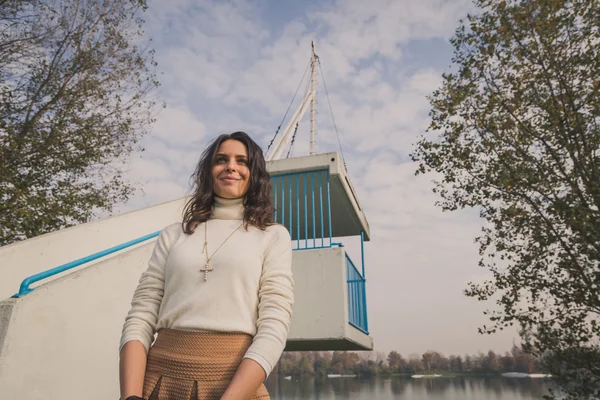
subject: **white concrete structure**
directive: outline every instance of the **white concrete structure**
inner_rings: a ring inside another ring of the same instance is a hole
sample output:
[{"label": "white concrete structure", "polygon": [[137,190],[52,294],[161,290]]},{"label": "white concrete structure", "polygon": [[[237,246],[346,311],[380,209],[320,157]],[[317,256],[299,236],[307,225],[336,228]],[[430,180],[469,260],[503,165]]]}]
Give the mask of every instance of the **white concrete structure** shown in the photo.
[{"label": "white concrete structure", "polygon": [[348,304],[349,298],[347,281],[348,279],[345,249],[341,247],[294,251],[293,262],[293,270],[295,282],[295,289],[298,299],[291,322],[291,328],[286,350],[291,351],[314,350],[373,350],[373,341],[371,337],[350,325],[348,313]]},{"label": "white concrete structure", "polygon": [[[138,279],[145,268],[154,244],[155,240],[40,286],[31,293],[20,298],[13,298],[0,302],[0,392],[5,399],[80,399],[84,393],[91,398],[104,399],[118,398],[118,346],[122,324]],[[372,339],[348,324],[346,281],[345,274],[345,256],[343,248],[329,248],[294,252],[294,270],[297,298],[287,350],[315,349],[329,350],[340,349],[364,349],[365,343],[372,348]]]},{"label": "white concrete structure", "polygon": [[[184,204],[184,198],[148,208],[68,228],[9,245],[0,248],[0,299],[8,298],[18,292],[19,286],[24,278],[112,247],[157,231],[174,222],[180,220]],[[54,280],[60,276],[55,276],[49,279]],[[93,263],[86,263],[85,267],[89,266]]]},{"label": "white concrete structure", "polygon": [[[274,177],[282,175],[316,171],[327,171],[329,175],[331,205],[332,231],[333,237],[342,237],[359,235],[361,231],[365,233],[365,241],[370,241],[370,228],[367,220],[340,156],[336,151],[312,156],[297,157],[270,161],[268,165],[269,173]],[[303,200],[306,193],[301,185],[298,192],[292,190],[292,196],[300,198],[300,206],[303,207]],[[292,230],[292,237],[297,233]],[[306,188],[309,193],[311,188]]]},{"label": "white concrete structure", "polygon": [[364,268],[356,268],[339,243],[333,241],[333,237],[359,236],[369,241],[370,232],[368,223],[339,154],[334,152],[324,154],[269,161],[268,166],[272,179],[276,211],[275,218],[277,222],[284,224],[291,234],[296,251],[294,257],[296,288],[299,300],[295,310],[298,317],[292,320],[292,330],[286,350],[372,350],[373,342],[368,333]]},{"label": "white concrete structure", "polygon": [[6,300],[0,303],[2,327],[0,334],[0,397],[4,399],[99,399],[119,399],[118,370],[118,350],[121,328],[140,274],[145,269],[155,241],[151,242],[91,266],[44,284],[22,298]]},{"label": "white concrete structure", "polygon": [[[180,219],[184,198],[145,209],[66,229],[0,248],[0,298],[6,299],[0,303],[0,397],[8,399],[78,399],[83,396],[101,399],[118,398],[118,345],[123,322],[140,275],[146,269],[155,238],[52,277],[33,285],[34,291],[19,298],[12,298],[24,278],[57,266],[157,231]],[[356,276],[360,273],[349,262],[344,249],[330,243],[329,247],[294,251],[293,260],[296,300],[287,350],[371,350],[374,343],[365,331],[351,325],[351,303],[358,300],[356,289],[351,289],[349,270]],[[330,187],[331,229],[340,236],[355,235],[361,232],[368,238],[368,225],[337,153],[269,162],[269,168],[273,175],[315,170],[325,171]],[[307,192],[301,188],[295,195],[306,198]],[[311,231],[311,221],[301,227]],[[305,206],[298,198],[297,206]]]}]

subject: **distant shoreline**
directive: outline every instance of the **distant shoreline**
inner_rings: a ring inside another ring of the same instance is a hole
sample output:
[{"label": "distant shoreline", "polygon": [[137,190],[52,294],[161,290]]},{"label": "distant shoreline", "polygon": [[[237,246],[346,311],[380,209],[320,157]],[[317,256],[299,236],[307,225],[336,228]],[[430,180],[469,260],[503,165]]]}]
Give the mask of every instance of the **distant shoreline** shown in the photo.
[{"label": "distant shoreline", "polygon": [[396,377],[405,377],[410,378],[415,377],[427,379],[454,377],[500,377],[516,379],[522,379],[526,378],[533,379],[547,379],[551,378],[551,375],[536,373],[531,374],[523,373],[495,373],[473,372],[455,372],[433,371],[429,372],[421,371],[423,372],[409,373],[399,373],[381,374],[381,376]]},{"label": "distant shoreline", "polygon": [[440,377],[459,377],[463,376],[474,377],[482,377],[501,376],[501,373],[495,373],[473,372],[469,372],[431,371],[418,371],[413,373],[392,373],[386,374],[382,373],[381,376],[391,376],[406,377],[410,378],[414,375],[440,375]]},{"label": "distant shoreline", "polygon": [[[518,376],[511,376],[503,373],[465,372],[435,371],[420,371],[413,373],[381,373],[377,376],[361,376],[353,374],[329,374],[333,376],[320,377],[317,379],[366,379],[387,378],[396,377],[418,379],[435,379],[446,378],[469,377],[476,378],[497,377],[501,377],[509,379],[551,379],[551,376],[546,376],[546,374],[538,374],[540,373],[529,374],[523,373]],[[293,377],[294,379],[303,378],[311,378],[316,377],[313,375],[298,375]],[[290,379],[291,376],[279,376],[280,379]]]}]

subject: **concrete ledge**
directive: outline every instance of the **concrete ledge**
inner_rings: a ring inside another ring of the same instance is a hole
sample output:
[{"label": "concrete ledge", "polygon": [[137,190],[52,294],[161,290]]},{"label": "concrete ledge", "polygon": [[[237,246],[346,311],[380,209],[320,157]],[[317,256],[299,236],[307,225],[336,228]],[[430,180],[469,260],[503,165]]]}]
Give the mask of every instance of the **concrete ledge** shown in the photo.
[{"label": "concrete ledge", "polygon": [[369,351],[373,350],[373,340],[368,336],[361,333],[364,337],[354,340],[355,338],[348,337],[313,340],[309,341],[303,340],[288,340],[284,351]]}]

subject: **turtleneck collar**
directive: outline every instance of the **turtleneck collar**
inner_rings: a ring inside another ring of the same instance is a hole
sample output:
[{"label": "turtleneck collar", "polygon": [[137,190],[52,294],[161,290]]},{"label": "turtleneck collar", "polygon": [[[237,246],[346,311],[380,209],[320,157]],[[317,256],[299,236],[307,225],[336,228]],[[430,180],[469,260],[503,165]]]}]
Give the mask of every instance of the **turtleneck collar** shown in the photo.
[{"label": "turtleneck collar", "polygon": [[243,198],[229,199],[214,196],[214,204],[212,213],[211,218],[215,219],[234,220],[242,220],[244,215],[244,211]]}]

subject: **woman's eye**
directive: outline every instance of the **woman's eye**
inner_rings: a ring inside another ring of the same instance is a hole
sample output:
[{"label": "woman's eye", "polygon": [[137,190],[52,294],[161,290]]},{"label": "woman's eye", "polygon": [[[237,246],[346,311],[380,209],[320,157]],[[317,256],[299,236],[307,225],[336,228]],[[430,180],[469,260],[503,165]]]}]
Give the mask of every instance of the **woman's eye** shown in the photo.
[{"label": "woman's eye", "polygon": [[247,160],[245,159],[241,159],[240,158],[239,163],[246,165],[247,164]]},{"label": "woman's eye", "polygon": [[216,163],[222,163],[226,162],[225,158],[223,157],[217,157],[216,159]]}]

